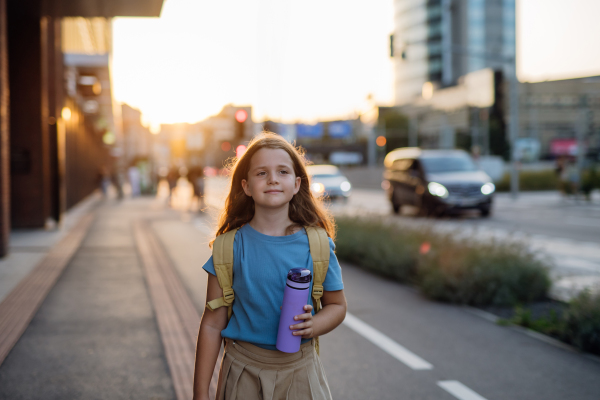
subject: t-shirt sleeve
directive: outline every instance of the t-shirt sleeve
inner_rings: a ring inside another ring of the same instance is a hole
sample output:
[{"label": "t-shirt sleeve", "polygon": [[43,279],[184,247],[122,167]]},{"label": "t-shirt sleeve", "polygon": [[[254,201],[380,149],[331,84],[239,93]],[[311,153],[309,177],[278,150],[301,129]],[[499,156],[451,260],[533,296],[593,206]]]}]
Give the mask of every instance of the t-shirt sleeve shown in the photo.
[{"label": "t-shirt sleeve", "polygon": [[335,245],[330,237],[329,239],[330,245],[330,256],[329,265],[325,280],[323,284],[324,291],[333,291],[342,290],[344,287],[343,283],[342,278],[341,268],[334,252]]},{"label": "t-shirt sleeve", "polygon": [[211,274],[216,276],[216,272],[214,267],[213,258],[212,256],[211,256],[202,267],[205,271]]}]

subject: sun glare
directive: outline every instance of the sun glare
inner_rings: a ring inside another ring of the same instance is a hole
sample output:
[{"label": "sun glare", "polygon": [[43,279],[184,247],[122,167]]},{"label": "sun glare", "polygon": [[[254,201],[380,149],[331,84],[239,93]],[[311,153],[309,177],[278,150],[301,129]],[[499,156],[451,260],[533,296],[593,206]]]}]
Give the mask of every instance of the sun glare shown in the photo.
[{"label": "sun glare", "polygon": [[226,104],[251,105],[255,122],[267,117],[286,122],[353,117],[367,106],[365,99],[370,92],[379,104],[390,104],[393,96],[392,63],[388,54],[388,36],[393,28],[393,0],[369,3],[367,8],[364,1],[347,1],[337,0],[326,2],[311,0],[300,3],[250,0],[232,0],[224,2],[200,2],[196,0],[165,0],[161,18],[116,18],[113,22],[113,69],[115,98],[141,110],[149,124],[154,127],[161,123],[196,122],[216,113]]}]

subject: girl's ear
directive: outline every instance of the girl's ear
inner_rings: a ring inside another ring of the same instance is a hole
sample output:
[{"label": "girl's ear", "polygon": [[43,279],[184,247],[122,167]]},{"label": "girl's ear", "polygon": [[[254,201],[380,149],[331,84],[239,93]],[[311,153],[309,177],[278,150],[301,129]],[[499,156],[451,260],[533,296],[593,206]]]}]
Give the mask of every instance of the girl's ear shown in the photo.
[{"label": "girl's ear", "polygon": [[252,197],[250,192],[248,183],[246,179],[242,179],[241,184],[244,191],[247,196]]},{"label": "girl's ear", "polygon": [[300,188],[301,184],[301,177],[297,177],[296,176],[295,181],[294,195],[297,194]]}]

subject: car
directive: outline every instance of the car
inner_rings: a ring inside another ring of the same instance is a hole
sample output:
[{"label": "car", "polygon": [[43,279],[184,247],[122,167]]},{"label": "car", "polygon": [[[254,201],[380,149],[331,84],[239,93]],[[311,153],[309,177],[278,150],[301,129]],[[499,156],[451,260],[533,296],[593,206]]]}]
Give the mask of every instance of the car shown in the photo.
[{"label": "car", "polygon": [[479,169],[468,153],[463,150],[432,150],[416,148],[398,148],[387,154],[384,160],[385,170],[383,176],[382,186],[386,191],[394,212],[398,214],[404,205],[417,206],[425,215],[442,215],[446,213],[471,209],[479,210],[483,217],[488,217],[491,213],[495,187],[492,180],[486,173]]},{"label": "car", "polygon": [[314,195],[318,197],[326,197],[332,199],[338,198],[341,199],[347,199],[351,194],[352,185],[344,175],[343,176],[338,167],[333,165],[307,165],[307,171],[311,179],[311,190]]}]

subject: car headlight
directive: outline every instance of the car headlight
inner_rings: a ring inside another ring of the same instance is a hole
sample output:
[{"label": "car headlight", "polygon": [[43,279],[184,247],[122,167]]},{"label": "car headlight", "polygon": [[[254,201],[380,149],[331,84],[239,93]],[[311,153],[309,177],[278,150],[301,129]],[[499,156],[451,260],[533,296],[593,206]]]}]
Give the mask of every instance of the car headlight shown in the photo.
[{"label": "car headlight", "polygon": [[321,183],[316,182],[311,184],[311,190],[314,192],[319,194],[324,192],[325,188],[323,184]]},{"label": "car headlight", "polygon": [[432,195],[444,198],[448,197],[449,193],[445,186],[435,182],[430,182],[428,185],[428,189],[429,191]]},{"label": "car headlight", "polygon": [[351,189],[351,185],[350,182],[346,181],[345,181],[340,184],[340,189],[345,192],[349,191]]},{"label": "car headlight", "polygon": [[482,194],[487,195],[492,194],[495,190],[495,186],[493,183],[489,182],[482,185],[481,190]]}]

